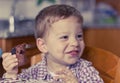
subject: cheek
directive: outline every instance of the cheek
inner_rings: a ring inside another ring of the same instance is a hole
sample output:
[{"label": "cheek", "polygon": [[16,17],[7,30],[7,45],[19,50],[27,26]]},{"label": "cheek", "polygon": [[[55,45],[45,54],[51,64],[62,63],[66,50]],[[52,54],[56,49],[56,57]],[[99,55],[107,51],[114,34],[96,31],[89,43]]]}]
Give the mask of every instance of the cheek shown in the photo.
[{"label": "cheek", "polygon": [[83,40],[81,43],[80,41],[80,56],[81,56],[84,50],[85,46],[85,44]]},{"label": "cheek", "polygon": [[64,44],[58,44],[57,47],[56,45],[54,50],[56,50],[56,53],[63,54],[64,53],[66,49],[66,45]]},{"label": "cheek", "polygon": [[64,47],[62,45],[58,45],[55,50],[60,53],[64,51]]},{"label": "cheek", "polygon": [[48,52],[55,53],[61,53],[59,54],[64,53],[65,50],[67,45],[66,45],[65,41],[64,43],[60,41],[52,39],[53,40],[49,40],[49,43],[47,43]]},{"label": "cheek", "polygon": [[84,41],[81,41],[80,44],[81,49],[84,49],[85,48],[85,44]]},{"label": "cheek", "polygon": [[58,44],[54,44],[56,43],[50,45],[46,48],[48,48],[48,52],[54,54],[59,53],[63,50],[61,49],[62,47]]}]

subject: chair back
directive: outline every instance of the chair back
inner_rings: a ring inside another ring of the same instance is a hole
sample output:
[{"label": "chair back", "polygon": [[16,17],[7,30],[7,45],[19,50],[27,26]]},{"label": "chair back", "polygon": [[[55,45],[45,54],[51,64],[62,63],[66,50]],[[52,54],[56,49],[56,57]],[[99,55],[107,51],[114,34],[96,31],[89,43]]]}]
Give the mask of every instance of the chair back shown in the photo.
[{"label": "chair back", "polygon": [[101,78],[103,78],[104,82],[107,83],[120,83],[120,79],[119,81],[120,77],[120,57],[119,57],[111,52],[107,51],[106,50],[94,47],[86,46],[84,51],[82,57],[83,58],[87,60],[92,62],[93,66],[99,71]]}]

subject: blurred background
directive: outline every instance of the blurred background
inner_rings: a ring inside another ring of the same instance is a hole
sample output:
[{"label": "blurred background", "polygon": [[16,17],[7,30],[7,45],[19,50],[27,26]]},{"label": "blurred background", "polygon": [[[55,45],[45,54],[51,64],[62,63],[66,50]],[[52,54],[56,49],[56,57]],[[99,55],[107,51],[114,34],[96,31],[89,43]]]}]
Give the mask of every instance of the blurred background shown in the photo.
[{"label": "blurred background", "polygon": [[[26,55],[28,58],[27,65],[24,67],[27,67],[33,64],[37,59],[37,57],[32,56],[38,53],[40,53],[39,52],[35,46],[35,42],[34,35],[33,36],[34,23],[34,19],[35,17],[41,9],[47,6],[54,4],[67,4],[73,6],[80,11],[84,19],[84,24],[83,28],[84,33],[84,37],[86,45],[91,46],[102,48],[106,50],[108,50],[112,52],[118,56],[120,56],[120,0],[0,0],[0,48],[4,51],[2,52],[10,51],[12,47],[13,47],[24,42],[27,43],[34,45],[34,46],[28,49],[27,50]],[[1,72],[3,73],[4,71],[2,67],[2,60],[0,57],[0,64]],[[1,73],[0,76],[2,75]]]}]

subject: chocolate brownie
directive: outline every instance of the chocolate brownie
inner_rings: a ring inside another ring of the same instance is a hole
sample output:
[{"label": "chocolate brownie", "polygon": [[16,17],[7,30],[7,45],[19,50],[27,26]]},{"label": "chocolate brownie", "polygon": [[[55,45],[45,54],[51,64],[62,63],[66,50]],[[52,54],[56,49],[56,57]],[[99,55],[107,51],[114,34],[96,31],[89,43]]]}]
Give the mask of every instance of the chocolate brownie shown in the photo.
[{"label": "chocolate brownie", "polygon": [[23,44],[18,45],[13,48],[12,47],[11,53],[13,54],[11,55],[16,54],[16,56],[18,59],[18,66],[20,66],[24,65],[25,61],[25,48],[26,44],[25,43]]}]

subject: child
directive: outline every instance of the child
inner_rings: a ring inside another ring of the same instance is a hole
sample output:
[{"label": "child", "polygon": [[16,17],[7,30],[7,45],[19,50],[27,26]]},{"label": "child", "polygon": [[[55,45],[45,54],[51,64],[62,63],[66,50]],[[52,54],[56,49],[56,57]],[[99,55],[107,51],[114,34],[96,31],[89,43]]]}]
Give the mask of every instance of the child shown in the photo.
[{"label": "child", "polygon": [[44,80],[49,82],[62,83],[103,83],[103,81],[99,76],[99,74],[97,70],[92,66],[91,62],[89,62],[81,58],[82,54],[83,51],[85,46],[83,38],[83,33],[82,29],[83,19],[79,11],[72,7],[67,5],[53,5],[48,7],[47,7],[40,11],[36,18],[35,31],[36,43],[38,48],[44,55],[42,61],[17,75],[18,71],[18,69],[16,66],[18,65],[18,61],[14,54],[12,57],[10,53],[4,53],[3,56],[3,65],[6,71],[6,72],[3,77],[8,78],[14,78],[27,80],[31,79],[36,80]]}]

